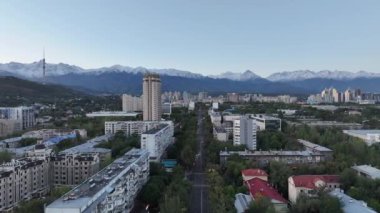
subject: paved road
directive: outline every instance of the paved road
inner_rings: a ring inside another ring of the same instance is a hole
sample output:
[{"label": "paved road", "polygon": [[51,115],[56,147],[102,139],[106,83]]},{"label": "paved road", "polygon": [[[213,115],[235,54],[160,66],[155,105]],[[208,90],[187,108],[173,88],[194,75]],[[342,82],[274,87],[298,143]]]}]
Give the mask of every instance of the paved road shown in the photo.
[{"label": "paved road", "polygon": [[198,121],[197,137],[198,147],[198,151],[196,160],[191,175],[190,180],[192,181],[193,187],[192,185],[191,196],[190,213],[208,213],[209,208],[208,201],[208,188],[206,175],[205,170],[205,153],[203,149],[204,143],[204,139],[203,116],[205,116],[204,111],[198,111],[197,115]]}]

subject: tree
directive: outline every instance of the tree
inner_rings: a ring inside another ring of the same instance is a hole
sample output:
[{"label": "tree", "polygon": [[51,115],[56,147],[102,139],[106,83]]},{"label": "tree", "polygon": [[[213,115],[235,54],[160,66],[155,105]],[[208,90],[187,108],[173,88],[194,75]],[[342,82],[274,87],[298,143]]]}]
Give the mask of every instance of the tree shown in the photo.
[{"label": "tree", "polygon": [[0,151],[0,164],[2,164],[2,163],[11,161],[12,157],[12,155],[7,151]]},{"label": "tree", "polygon": [[193,165],[195,157],[195,154],[193,150],[190,146],[191,145],[185,145],[185,146],[181,152],[181,161],[186,168],[190,168]]},{"label": "tree", "polygon": [[275,209],[273,205],[269,199],[265,197],[261,196],[257,198],[249,205],[249,206],[248,210],[245,212],[250,213],[275,213]]}]

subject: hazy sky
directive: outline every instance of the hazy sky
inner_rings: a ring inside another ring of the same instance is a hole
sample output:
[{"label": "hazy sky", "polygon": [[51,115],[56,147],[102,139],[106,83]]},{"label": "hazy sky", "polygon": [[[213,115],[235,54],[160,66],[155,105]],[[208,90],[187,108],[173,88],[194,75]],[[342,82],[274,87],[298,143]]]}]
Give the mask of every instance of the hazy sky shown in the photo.
[{"label": "hazy sky", "polygon": [[36,0],[1,0],[0,5],[0,63],[5,63],[10,61],[31,62],[41,59],[43,46],[46,50],[47,62],[52,63],[63,62],[89,68],[93,68],[118,64],[132,66],[144,66],[150,68],[176,68],[204,74],[214,74],[226,71],[240,72],[249,69],[263,76],[279,71],[304,69],[319,70],[325,69],[354,71],[363,70],[380,73],[380,0],[242,0],[137,0],[133,1],[121,0],[64,0],[60,1]]}]

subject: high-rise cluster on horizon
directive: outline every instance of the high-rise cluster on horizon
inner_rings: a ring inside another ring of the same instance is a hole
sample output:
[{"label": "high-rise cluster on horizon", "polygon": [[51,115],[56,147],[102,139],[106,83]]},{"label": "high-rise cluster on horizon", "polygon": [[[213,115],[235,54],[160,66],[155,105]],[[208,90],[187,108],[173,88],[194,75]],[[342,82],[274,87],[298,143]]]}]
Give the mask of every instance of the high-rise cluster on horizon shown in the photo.
[{"label": "high-rise cluster on horizon", "polygon": [[157,74],[153,74],[149,73],[144,75],[143,82],[143,120],[146,121],[154,121],[161,120],[162,109],[161,102],[161,83],[160,76]]}]

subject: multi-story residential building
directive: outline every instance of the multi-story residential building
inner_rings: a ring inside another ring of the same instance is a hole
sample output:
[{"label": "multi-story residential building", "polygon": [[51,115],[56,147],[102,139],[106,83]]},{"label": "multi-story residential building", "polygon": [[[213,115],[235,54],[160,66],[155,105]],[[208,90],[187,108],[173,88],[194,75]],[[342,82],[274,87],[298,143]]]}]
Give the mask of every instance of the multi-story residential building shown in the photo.
[{"label": "multi-story residential building", "polygon": [[207,92],[206,92],[199,92],[198,95],[198,101],[203,102],[206,98],[207,100],[208,94]]},{"label": "multi-story residential building", "polygon": [[46,207],[45,212],[48,213],[70,213],[74,212],[78,213],[87,212],[107,213],[114,212],[130,212],[133,207],[135,197],[137,196],[138,192],[146,182],[148,180],[149,172],[149,154],[147,150],[137,149],[132,149],[122,157],[116,160],[108,166],[67,193]]},{"label": "multi-story residential building", "polygon": [[65,154],[67,153],[61,153],[63,154],[58,154],[51,157],[52,173],[52,181],[54,185],[75,185],[79,184],[90,177],[94,174],[99,171],[99,165],[100,161],[98,153],[85,154],[73,153]]},{"label": "multi-story residential building", "polygon": [[235,93],[227,93],[227,102],[238,103],[239,101],[239,94]]},{"label": "multi-story residential building", "polygon": [[166,102],[168,103],[163,103],[162,106],[162,114],[169,115],[171,115],[172,111],[172,103]]},{"label": "multi-story residential building", "polygon": [[288,178],[288,196],[289,200],[293,203],[296,203],[300,195],[303,194],[307,196],[317,196],[317,193],[319,189],[329,190],[333,189],[338,188],[340,187],[339,176],[337,175],[300,175],[298,176],[292,176]]},{"label": "multi-story residential building", "polygon": [[14,120],[4,119],[0,119],[0,137],[3,137],[11,134],[17,131],[21,131],[22,130],[22,126],[20,120]]},{"label": "multi-story residential building", "polygon": [[128,135],[136,134],[140,135],[145,132],[151,129],[155,128],[161,124],[167,124],[173,127],[173,122],[171,121],[109,121],[105,122],[105,134],[114,134],[119,131],[121,131],[125,133],[125,135],[130,136]]},{"label": "multi-story residential building", "polygon": [[22,201],[28,200],[42,196],[46,194],[50,191],[49,178],[49,158],[24,158],[17,160],[12,160],[11,162],[0,165],[0,212],[5,212],[10,211]]},{"label": "multi-story residential building", "polygon": [[161,110],[162,105],[161,100],[161,83],[160,76],[157,74],[145,74],[143,80],[143,120],[146,121],[157,121],[161,120],[162,108]]},{"label": "multi-story residential building", "polygon": [[160,125],[141,134],[141,148],[144,149],[148,150],[150,159],[152,161],[159,161],[164,153],[167,147],[171,144],[173,140],[173,136],[174,132],[172,126],[167,124],[160,124]]},{"label": "multi-story residential building", "polygon": [[351,168],[356,171],[359,176],[365,177],[371,179],[380,179],[380,170],[376,168],[369,165],[356,165]]},{"label": "multi-story residential building", "polygon": [[23,130],[28,128],[36,125],[35,112],[33,108],[34,107],[28,107],[22,106],[20,107],[0,107],[0,119],[17,120],[21,122]]},{"label": "multi-story residential building", "polygon": [[191,101],[190,101],[188,106],[188,110],[193,111],[195,108],[195,102]]},{"label": "multi-story residential building", "polygon": [[247,116],[243,116],[238,120],[234,120],[233,135],[233,144],[236,145],[246,145],[246,147],[250,150],[256,150],[256,127],[255,120],[252,119]]},{"label": "multi-story residential building", "polygon": [[254,114],[250,116],[255,120],[255,121],[257,128],[258,131],[267,130],[276,130],[281,131],[281,119],[279,118],[274,117],[262,114]]},{"label": "multi-story residential building", "polygon": [[122,110],[125,112],[129,112],[142,111],[143,109],[143,102],[141,97],[137,97],[126,94],[123,94],[122,97]]}]

